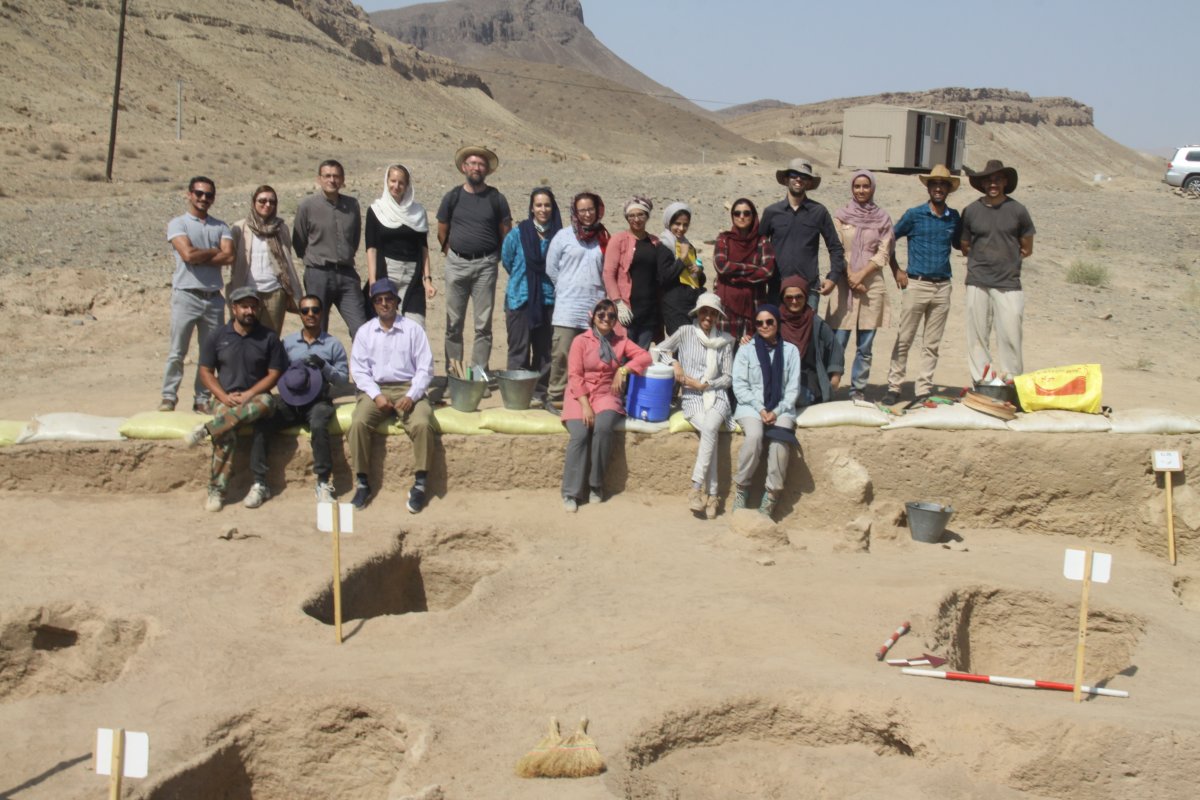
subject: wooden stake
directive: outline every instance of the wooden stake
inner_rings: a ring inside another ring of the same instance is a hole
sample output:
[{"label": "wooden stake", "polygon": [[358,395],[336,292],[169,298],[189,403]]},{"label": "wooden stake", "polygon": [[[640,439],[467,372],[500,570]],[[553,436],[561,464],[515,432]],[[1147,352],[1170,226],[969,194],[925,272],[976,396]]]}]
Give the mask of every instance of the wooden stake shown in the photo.
[{"label": "wooden stake", "polygon": [[1092,575],[1093,559],[1093,549],[1089,547],[1085,550],[1084,571],[1082,582],[1078,636],[1073,692],[1073,699],[1075,703],[1081,702],[1082,694],[1081,689],[1083,680],[1089,589]]},{"label": "wooden stake", "polygon": [[333,591],[335,636],[338,644],[342,644],[342,618],[340,572],[340,504],[335,500],[332,504],[332,536],[333,558]]},{"label": "wooden stake", "polygon": [[1166,495],[1166,509],[1168,540],[1169,560],[1172,565],[1176,565],[1176,546],[1173,522],[1173,505],[1172,500],[1173,478],[1173,472],[1167,471],[1163,473],[1165,483]]},{"label": "wooden stake", "polygon": [[112,752],[110,766],[110,775],[109,796],[110,800],[120,800],[124,767],[124,756],[125,730],[123,728],[113,730]]}]

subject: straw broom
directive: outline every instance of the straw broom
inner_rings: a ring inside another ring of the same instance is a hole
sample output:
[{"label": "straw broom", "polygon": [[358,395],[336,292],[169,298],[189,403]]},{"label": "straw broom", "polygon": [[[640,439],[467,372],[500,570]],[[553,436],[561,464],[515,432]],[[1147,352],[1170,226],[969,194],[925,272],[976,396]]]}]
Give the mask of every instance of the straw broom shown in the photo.
[{"label": "straw broom", "polygon": [[605,770],[605,763],[597,748],[593,739],[587,735],[588,718],[582,718],[576,731],[564,740],[549,753],[540,765],[540,773],[543,777],[562,778],[575,778],[599,775]]},{"label": "straw broom", "polygon": [[525,778],[541,777],[540,764],[548,755],[562,740],[558,720],[551,716],[547,734],[528,752],[518,761],[515,767],[515,772],[517,776]]}]

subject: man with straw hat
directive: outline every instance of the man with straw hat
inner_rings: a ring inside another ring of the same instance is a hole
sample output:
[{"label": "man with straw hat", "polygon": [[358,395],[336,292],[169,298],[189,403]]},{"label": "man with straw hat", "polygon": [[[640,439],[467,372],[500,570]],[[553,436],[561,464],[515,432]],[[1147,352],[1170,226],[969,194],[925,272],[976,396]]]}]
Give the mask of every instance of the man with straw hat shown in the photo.
[{"label": "man with straw hat", "polygon": [[[805,277],[810,285],[808,304],[816,311],[820,295],[829,295],[846,272],[844,249],[829,212],[823,205],[807,197],[807,192],[816,190],[822,182],[810,163],[800,157],[792,160],[786,168],[776,171],[776,181],[787,188],[786,198],[764,209],[759,232],[769,238],[775,253],[776,272],[770,283],[769,295],[774,303],[778,297],[781,280],[795,275]],[[819,239],[823,239],[830,256],[830,270],[823,281],[819,276],[818,261]]]},{"label": "man with straw hat", "polygon": [[446,319],[445,354],[448,371],[461,371],[464,352],[463,334],[468,300],[473,306],[474,336],[471,361],[467,366],[488,367],[492,343],[492,315],[501,245],[513,224],[508,203],[503,194],[486,183],[486,178],[498,168],[499,160],[495,153],[483,147],[465,145],[455,154],[455,167],[465,176],[465,182],[451,190],[443,197],[437,213],[439,243],[445,258]]},{"label": "man with straw hat", "polygon": [[[1021,262],[1032,254],[1035,229],[1027,209],[1009,196],[1017,188],[1018,176],[1015,169],[993,159],[979,172],[968,170],[970,185],[985,195],[963,209],[962,250],[967,255],[966,300],[967,357],[973,383],[982,382],[987,364],[995,365],[1001,375],[1014,376],[1023,372],[1022,339],[1024,297],[1020,282]],[[997,351],[993,357],[989,349],[989,340],[993,327],[996,333]]]},{"label": "man with straw hat", "polygon": [[900,271],[892,254],[892,266],[903,294],[899,329],[892,353],[888,379],[888,389],[882,401],[885,405],[894,405],[898,400],[907,365],[908,354],[919,327],[923,324],[920,370],[914,383],[915,404],[930,396],[934,387],[933,378],[938,359],[939,349],[950,307],[951,291],[951,248],[961,248],[962,221],[959,213],[946,205],[948,195],[959,188],[960,179],[952,174],[945,165],[938,164],[929,173],[916,176],[927,189],[929,201],[906,211],[894,228],[895,239],[908,238],[906,270]]}]

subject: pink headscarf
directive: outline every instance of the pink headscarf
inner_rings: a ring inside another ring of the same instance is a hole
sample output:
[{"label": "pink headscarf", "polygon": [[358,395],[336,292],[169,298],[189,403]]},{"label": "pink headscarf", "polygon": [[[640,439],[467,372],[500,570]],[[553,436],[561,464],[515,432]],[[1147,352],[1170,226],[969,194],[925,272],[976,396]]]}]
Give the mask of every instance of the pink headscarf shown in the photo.
[{"label": "pink headscarf", "polygon": [[[853,188],[851,200],[848,204],[837,211],[834,216],[840,221],[856,228],[848,265],[849,269],[859,271],[865,261],[868,247],[873,250],[877,242],[891,233],[893,224],[889,215],[872,200],[864,204],[858,203],[853,197]],[[851,188],[858,177],[866,177],[870,182],[873,193],[876,187],[874,174],[867,170],[859,170],[852,175]]]}]

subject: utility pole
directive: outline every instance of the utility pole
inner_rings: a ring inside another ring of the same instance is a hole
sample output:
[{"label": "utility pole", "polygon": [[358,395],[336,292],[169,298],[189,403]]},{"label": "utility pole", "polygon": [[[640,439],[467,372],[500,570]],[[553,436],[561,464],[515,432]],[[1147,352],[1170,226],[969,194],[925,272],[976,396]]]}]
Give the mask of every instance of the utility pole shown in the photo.
[{"label": "utility pole", "polygon": [[183,80],[177,80],[177,113],[176,136],[177,141],[182,140],[182,119],[183,97]]},{"label": "utility pole", "polygon": [[108,182],[112,182],[112,170],[114,157],[118,115],[118,111],[123,59],[123,51],[127,5],[127,0],[121,0],[120,16],[118,36],[116,66],[111,118],[110,131],[105,174]]}]

